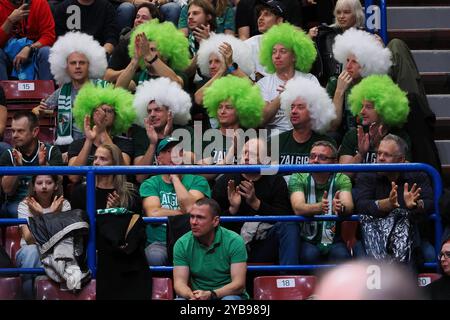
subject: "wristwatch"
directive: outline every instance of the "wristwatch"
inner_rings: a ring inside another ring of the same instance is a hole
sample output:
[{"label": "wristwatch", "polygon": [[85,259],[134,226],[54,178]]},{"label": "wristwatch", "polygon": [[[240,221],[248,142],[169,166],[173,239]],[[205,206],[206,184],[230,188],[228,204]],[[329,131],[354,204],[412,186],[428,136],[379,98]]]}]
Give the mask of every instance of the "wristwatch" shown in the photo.
[{"label": "wristwatch", "polygon": [[210,290],[211,296],[210,295],[210,300],[217,300],[219,299],[215,291],[214,290]]},{"label": "wristwatch", "polygon": [[237,63],[233,62],[232,65],[227,68],[227,73],[230,74],[237,70],[239,66],[238,65]]}]

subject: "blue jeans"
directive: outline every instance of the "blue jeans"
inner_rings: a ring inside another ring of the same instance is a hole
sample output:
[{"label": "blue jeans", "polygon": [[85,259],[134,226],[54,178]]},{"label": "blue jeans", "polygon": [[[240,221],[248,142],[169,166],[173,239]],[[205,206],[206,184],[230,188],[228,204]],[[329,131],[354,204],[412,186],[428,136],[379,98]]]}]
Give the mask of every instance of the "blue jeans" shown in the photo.
[{"label": "blue jeans", "polygon": [[127,2],[122,2],[116,9],[117,16],[116,17],[117,27],[118,25],[118,31],[121,32],[123,28],[127,27],[132,28],[136,12],[135,6],[131,3]]},{"label": "blue jeans", "polygon": [[306,241],[301,242],[301,249],[300,253],[301,259],[302,264],[318,264],[326,260],[332,263],[340,262],[351,258],[350,253],[344,243],[339,241],[331,244],[330,248],[326,256],[322,255],[318,247],[317,246]]},{"label": "blue jeans", "polygon": [[250,246],[249,258],[249,262],[274,262],[274,260],[279,260],[279,265],[295,265],[300,263],[300,245],[301,241],[299,224],[295,222],[278,222],[268,231],[267,239],[252,242]]},{"label": "blue jeans", "polygon": [[[36,244],[22,246],[16,254],[16,266],[19,268],[38,268],[42,267],[39,251]],[[21,275],[22,281],[23,299],[33,299],[33,281],[36,275],[30,274]]]},{"label": "blue jeans", "polygon": [[147,261],[147,263],[151,266],[165,266],[169,264],[168,258],[167,247],[165,243],[158,242],[154,242],[149,245],[145,248],[145,253]]},{"label": "blue jeans", "polygon": [[160,7],[159,9],[162,14],[164,18],[164,21],[169,21],[173,23],[177,28],[178,26],[178,21],[180,14],[181,10],[181,6],[178,4],[174,2],[168,2]]},{"label": "blue jeans", "polygon": [[18,216],[18,206],[20,202],[21,201],[13,202],[9,201],[3,203],[1,208],[1,212],[0,216],[4,218],[17,218]]},{"label": "blue jeans", "polygon": [[[53,77],[50,71],[50,65],[48,61],[50,48],[49,46],[45,46],[38,49],[36,60],[37,70],[36,79],[41,80],[53,80]],[[8,67],[12,67],[12,61],[10,60],[2,49],[0,49],[0,80],[8,80]]]}]

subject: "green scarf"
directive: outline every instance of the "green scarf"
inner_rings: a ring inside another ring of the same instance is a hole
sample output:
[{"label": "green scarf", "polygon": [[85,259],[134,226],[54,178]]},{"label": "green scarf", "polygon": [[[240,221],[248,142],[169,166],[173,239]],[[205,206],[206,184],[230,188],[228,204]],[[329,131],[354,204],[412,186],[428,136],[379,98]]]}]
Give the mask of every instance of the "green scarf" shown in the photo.
[{"label": "green scarf", "polygon": [[[58,99],[57,120],[57,138],[55,141],[55,145],[68,145],[73,142],[72,133],[73,119],[72,108],[73,104],[71,96],[72,92],[72,83],[67,83],[62,86]],[[90,81],[95,85],[105,87],[108,83],[107,81],[99,79]]]},{"label": "green scarf", "polygon": [[72,133],[72,98],[71,100],[72,85],[71,83],[67,83],[62,86],[60,93],[58,97],[57,120],[57,138],[55,142],[56,145],[67,145],[73,142]]}]

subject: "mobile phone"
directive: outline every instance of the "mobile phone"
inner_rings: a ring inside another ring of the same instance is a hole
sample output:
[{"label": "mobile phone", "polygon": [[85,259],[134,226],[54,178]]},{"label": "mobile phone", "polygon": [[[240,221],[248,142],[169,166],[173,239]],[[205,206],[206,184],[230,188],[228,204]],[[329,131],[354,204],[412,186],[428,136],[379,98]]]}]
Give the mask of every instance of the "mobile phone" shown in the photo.
[{"label": "mobile phone", "polygon": [[31,4],[31,0],[23,0],[23,4],[26,5],[25,9],[29,9]]}]

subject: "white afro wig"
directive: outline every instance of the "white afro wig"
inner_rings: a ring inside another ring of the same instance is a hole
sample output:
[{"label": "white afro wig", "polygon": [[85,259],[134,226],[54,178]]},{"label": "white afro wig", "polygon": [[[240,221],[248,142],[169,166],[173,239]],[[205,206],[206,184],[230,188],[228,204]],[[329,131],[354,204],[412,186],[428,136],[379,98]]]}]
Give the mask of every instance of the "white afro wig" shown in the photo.
[{"label": "white afro wig", "polygon": [[58,85],[60,86],[71,81],[70,76],[66,73],[67,59],[69,55],[75,52],[81,53],[85,55],[89,61],[89,79],[102,79],[107,67],[106,53],[103,47],[90,35],[79,32],[69,32],[64,35],[59,37],[58,39],[50,50],[49,60],[51,73],[52,73]]},{"label": "white afro wig", "polygon": [[223,58],[219,51],[219,47],[222,43],[226,42],[231,45],[233,52],[232,59],[233,57],[233,62],[237,63],[240,68],[248,75],[250,75],[254,72],[255,68],[251,53],[251,48],[243,41],[231,35],[221,34],[214,34],[207,39],[202,41],[201,41],[199,50],[198,51],[198,57],[197,64],[202,74],[206,76],[210,76],[209,63],[210,54],[215,53],[222,62]]},{"label": "white afro wig", "polygon": [[306,102],[308,110],[310,114],[312,130],[321,133],[325,132],[328,128],[332,120],[336,118],[335,108],[325,89],[316,82],[302,77],[298,77],[288,81],[285,86],[285,90],[280,94],[281,106],[287,115],[290,115],[291,105],[296,99],[300,97]]},{"label": "white afro wig", "polygon": [[148,104],[152,101],[154,101],[160,106],[165,106],[172,112],[173,118],[173,123],[179,125],[186,125],[191,118],[190,109],[192,104],[190,96],[179,85],[179,84],[165,77],[161,77],[156,79],[152,79],[144,82],[137,87],[133,104],[136,110],[137,117],[135,123],[144,128],[145,128],[144,119],[148,116],[147,109]]},{"label": "white afro wig", "polygon": [[382,44],[370,33],[353,28],[348,30],[341,35],[336,36],[333,48],[333,53],[336,60],[345,65],[347,58],[350,54],[354,54],[358,62],[361,66],[361,76],[366,77],[373,74],[387,74],[392,64],[391,56],[392,57],[391,51],[387,48],[384,48]]}]

